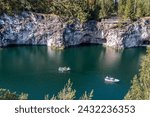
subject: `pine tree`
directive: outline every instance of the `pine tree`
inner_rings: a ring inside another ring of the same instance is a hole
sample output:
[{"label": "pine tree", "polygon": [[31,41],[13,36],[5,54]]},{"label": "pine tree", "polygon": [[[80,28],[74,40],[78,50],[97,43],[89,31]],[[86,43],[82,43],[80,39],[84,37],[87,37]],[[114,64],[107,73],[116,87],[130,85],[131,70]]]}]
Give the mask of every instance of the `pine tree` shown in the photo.
[{"label": "pine tree", "polygon": [[150,16],[150,0],[146,0],[142,1],[144,2],[144,8],[145,16]]},{"label": "pine tree", "polygon": [[129,91],[125,97],[125,99],[131,100],[129,99],[135,100],[139,99],[143,100],[147,100],[150,99],[150,48],[148,48],[147,53],[147,54],[142,60],[140,71],[139,75],[133,79],[132,84],[132,85]]},{"label": "pine tree", "polygon": [[124,15],[125,11],[124,13],[126,5],[126,0],[119,0],[118,7],[118,15],[122,17],[123,15],[124,17]]},{"label": "pine tree", "polygon": [[137,3],[136,16],[138,18],[143,16],[144,15],[143,12],[144,11],[143,6],[143,1],[142,0],[138,0]]},{"label": "pine tree", "polygon": [[137,77],[136,75],[133,79],[132,84],[132,85],[129,91],[125,97],[126,100],[142,100],[144,98],[143,93],[143,89],[138,78]]},{"label": "pine tree", "polygon": [[100,9],[101,7],[100,0],[88,0],[87,4],[88,4],[87,8],[88,14],[88,19],[96,20],[100,19]]},{"label": "pine tree", "polygon": [[101,7],[100,14],[101,18],[105,18],[106,17],[111,16],[111,15],[114,11],[114,0],[101,0]]},{"label": "pine tree", "polygon": [[[73,85],[70,80],[70,78],[62,90],[59,92],[58,93],[56,96],[54,95],[50,98],[48,94],[46,95],[45,96],[45,100],[71,100],[75,99],[76,94],[76,90],[72,88],[72,84]],[[93,89],[90,93],[87,93],[85,90],[85,93],[78,99],[83,100],[91,100],[93,96],[93,91],[94,93]]]},{"label": "pine tree", "polygon": [[141,66],[140,73],[140,77],[139,77],[142,88],[143,86],[144,92],[144,99],[150,99],[150,58],[149,60],[150,56],[150,48],[148,48],[147,53],[147,54],[143,59]]},{"label": "pine tree", "polygon": [[134,0],[127,0],[125,10],[125,18],[134,19],[135,18],[134,9],[135,9],[134,6]]}]

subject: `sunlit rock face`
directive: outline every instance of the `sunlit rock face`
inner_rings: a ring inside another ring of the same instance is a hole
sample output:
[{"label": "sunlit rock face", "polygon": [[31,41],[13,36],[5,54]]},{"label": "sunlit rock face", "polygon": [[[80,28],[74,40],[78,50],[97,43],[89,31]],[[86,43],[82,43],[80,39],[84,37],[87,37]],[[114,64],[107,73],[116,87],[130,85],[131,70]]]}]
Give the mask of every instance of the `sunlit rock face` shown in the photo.
[{"label": "sunlit rock face", "polygon": [[38,14],[23,12],[21,15],[9,16],[5,14],[4,15],[0,17],[0,46],[5,46],[15,44],[35,45],[51,45],[62,46],[63,44],[61,40],[63,40],[63,31],[64,29],[63,24],[57,16],[53,15],[48,15]]},{"label": "sunlit rock face", "polygon": [[41,14],[34,13],[28,12],[22,12],[22,14],[21,15],[9,16],[5,14],[1,16],[0,17],[0,47],[16,44],[19,45],[23,44],[24,45],[46,45],[51,47],[54,48],[62,49],[66,47],[71,46],[78,45],[84,43],[101,44],[115,48],[126,48],[140,46],[145,40],[149,41],[150,37],[150,18],[142,18],[135,22],[134,23],[130,22],[123,22],[123,26],[119,27],[120,21],[117,19],[112,19],[102,20],[101,22],[93,21],[89,21],[83,24],[76,20],[71,24],[69,24],[65,22],[59,17],[55,15]]}]

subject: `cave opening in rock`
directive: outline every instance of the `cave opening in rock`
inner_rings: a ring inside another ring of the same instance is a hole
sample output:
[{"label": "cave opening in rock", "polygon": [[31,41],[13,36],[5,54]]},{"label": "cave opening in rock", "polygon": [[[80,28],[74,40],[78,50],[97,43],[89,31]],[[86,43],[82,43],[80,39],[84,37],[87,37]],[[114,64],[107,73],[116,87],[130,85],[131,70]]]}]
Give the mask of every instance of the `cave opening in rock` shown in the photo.
[{"label": "cave opening in rock", "polygon": [[95,37],[92,35],[92,36],[89,34],[85,34],[82,38],[81,40],[83,41],[78,45],[81,46],[85,46],[98,45],[103,45],[101,44],[106,43],[106,39]]},{"label": "cave opening in rock", "polygon": [[150,45],[150,41],[148,40],[144,40],[143,42],[142,40],[142,45],[146,45],[144,46],[149,45]]}]

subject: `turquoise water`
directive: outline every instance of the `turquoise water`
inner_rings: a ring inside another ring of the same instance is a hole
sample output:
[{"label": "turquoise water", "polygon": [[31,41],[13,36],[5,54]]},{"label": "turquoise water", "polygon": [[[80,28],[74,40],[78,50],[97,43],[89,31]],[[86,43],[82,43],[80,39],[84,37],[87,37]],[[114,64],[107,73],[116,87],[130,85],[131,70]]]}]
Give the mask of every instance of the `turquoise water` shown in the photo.
[{"label": "turquoise water", "polygon": [[[117,51],[113,49],[109,48],[105,48],[99,45],[94,45],[92,46],[83,46],[70,48],[60,51],[54,51],[47,47],[43,46],[37,46],[29,47],[25,46],[17,47],[12,47],[0,49],[0,87],[9,89],[18,93],[24,92],[29,94],[29,99],[44,99],[44,95],[48,94],[51,96],[61,90],[66,82],[70,79],[73,83],[73,88],[75,88],[77,93],[76,98],[77,100],[81,96],[84,91],[90,92],[93,88],[94,92],[94,96],[93,99],[99,99],[97,100],[105,99],[109,100],[116,99],[114,100],[123,99],[129,88],[131,84],[130,83],[133,77],[138,71],[141,58],[145,54],[146,48],[136,48],[126,49],[123,51]],[[104,82],[104,77],[108,75],[120,79],[120,82],[115,84],[108,84]],[[70,66],[72,70],[67,73],[58,73],[58,66]]]}]

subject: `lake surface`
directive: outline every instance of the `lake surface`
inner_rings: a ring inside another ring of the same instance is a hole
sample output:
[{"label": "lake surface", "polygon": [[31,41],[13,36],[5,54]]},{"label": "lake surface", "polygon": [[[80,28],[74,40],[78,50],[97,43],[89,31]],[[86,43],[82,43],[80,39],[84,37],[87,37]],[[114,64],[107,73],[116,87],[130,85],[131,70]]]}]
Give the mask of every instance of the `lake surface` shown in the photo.
[{"label": "lake surface", "polygon": [[[114,100],[123,99],[128,90],[131,84],[130,82],[135,74],[138,73],[139,65],[142,57],[145,53],[146,49],[144,48],[136,48],[126,49],[123,51],[117,51],[113,49],[109,48],[105,48],[99,45],[94,45],[92,46],[83,46],[70,48],[60,51],[54,51],[47,47],[43,46],[37,46],[29,47],[25,46],[17,47],[12,47],[0,49],[0,87],[10,89],[10,91],[15,91],[18,93],[24,92],[29,94],[29,99],[44,99],[44,95],[48,94],[51,96],[61,90],[70,78],[73,83],[73,88],[75,88],[77,93],[76,98],[77,99],[82,95],[84,91],[90,92],[93,88],[94,92],[94,96],[93,99],[97,99],[101,100],[105,99],[108,100],[116,99]],[[120,83],[111,84],[105,83],[103,79],[107,76],[111,76],[120,79]],[[70,66],[72,70],[67,73],[58,73],[58,66]]]}]

